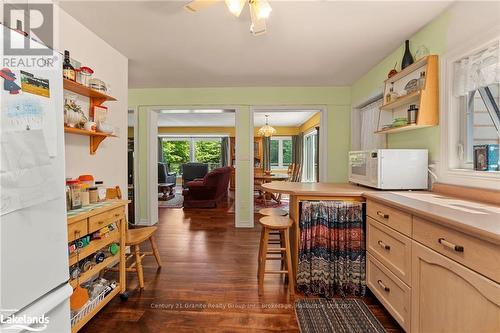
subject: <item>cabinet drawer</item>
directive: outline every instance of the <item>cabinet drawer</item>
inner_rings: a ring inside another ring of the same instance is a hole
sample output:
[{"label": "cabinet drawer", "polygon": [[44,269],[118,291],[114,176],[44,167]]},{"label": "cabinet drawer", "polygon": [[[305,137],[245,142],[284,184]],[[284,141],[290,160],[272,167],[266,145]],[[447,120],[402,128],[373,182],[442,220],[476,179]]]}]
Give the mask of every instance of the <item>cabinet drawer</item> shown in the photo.
[{"label": "cabinet drawer", "polygon": [[85,219],[69,224],[68,225],[68,242],[71,242],[88,234],[87,221],[87,219]]},{"label": "cabinet drawer", "polygon": [[398,232],[391,229],[378,222],[370,217],[366,218],[368,223],[367,232],[367,246],[368,250],[372,255],[389,269],[394,274],[408,285],[411,285],[411,239]]},{"label": "cabinet drawer", "polygon": [[411,290],[405,283],[400,280],[383,265],[368,253],[367,258],[367,285],[373,293],[406,332],[410,330],[410,300]]},{"label": "cabinet drawer", "polygon": [[467,235],[444,226],[416,217],[414,217],[414,223],[413,238],[419,242],[446,256],[499,283],[500,283],[500,260],[497,259],[500,257],[500,246]]},{"label": "cabinet drawer", "polygon": [[380,222],[402,233],[407,236],[411,237],[412,229],[412,222],[411,215],[394,208],[384,205],[374,201],[369,200],[367,203],[367,215]]},{"label": "cabinet drawer", "polygon": [[110,224],[118,221],[122,218],[124,218],[124,211],[122,207],[121,207],[103,213],[98,215],[93,216],[89,218],[89,233],[94,232]]}]

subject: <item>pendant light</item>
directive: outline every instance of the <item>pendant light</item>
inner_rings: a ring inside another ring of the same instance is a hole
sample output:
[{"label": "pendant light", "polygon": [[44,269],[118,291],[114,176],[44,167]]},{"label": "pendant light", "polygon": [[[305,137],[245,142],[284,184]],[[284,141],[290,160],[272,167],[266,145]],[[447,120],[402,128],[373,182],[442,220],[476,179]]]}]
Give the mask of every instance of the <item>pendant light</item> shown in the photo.
[{"label": "pendant light", "polygon": [[269,125],[268,123],[268,119],[269,115],[265,115],[266,119],[266,121],[265,125],[260,128],[258,132],[258,134],[259,136],[270,137],[276,133],[276,129]]}]

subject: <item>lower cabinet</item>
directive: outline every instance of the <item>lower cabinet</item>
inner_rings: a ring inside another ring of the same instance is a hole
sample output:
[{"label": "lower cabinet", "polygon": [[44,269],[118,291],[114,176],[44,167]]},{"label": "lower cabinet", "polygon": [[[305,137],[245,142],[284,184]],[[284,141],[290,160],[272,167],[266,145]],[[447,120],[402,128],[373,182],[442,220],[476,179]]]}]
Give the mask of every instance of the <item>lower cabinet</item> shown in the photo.
[{"label": "lower cabinet", "polygon": [[404,330],[409,332],[410,324],[410,297],[411,292],[410,288],[373,256],[368,252],[367,259],[367,272],[366,277],[368,286],[372,292]]},{"label": "lower cabinet", "polygon": [[[411,299],[411,332],[500,332],[500,285],[487,278],[436,252],[412,240],[412,276]],[[495,261],[499,258],[490,258]]]}]

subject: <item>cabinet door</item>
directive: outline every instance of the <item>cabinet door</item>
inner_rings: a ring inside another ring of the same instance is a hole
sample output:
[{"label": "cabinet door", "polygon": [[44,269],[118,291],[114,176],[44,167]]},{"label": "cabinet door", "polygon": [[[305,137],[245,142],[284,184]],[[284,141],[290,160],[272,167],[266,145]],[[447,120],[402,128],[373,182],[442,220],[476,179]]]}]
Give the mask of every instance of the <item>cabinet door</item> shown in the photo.
[{"label": "cabinet door", "polygon": [[500,332],[500,285],[489,279],[478,274],[471,270],[412,240],[412,269],[411,324],[411,332]]}]

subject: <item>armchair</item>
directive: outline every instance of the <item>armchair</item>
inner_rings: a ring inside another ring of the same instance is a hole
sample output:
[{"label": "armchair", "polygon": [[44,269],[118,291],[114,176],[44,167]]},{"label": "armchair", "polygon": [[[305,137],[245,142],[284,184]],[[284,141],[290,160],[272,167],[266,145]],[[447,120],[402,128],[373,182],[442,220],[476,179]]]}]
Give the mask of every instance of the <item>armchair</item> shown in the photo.
[{"label": "armchair", "polygon": [[217,206],[217,202],[226,197],[229,185],[229,182],[232,169],[231,167],[215,168],[211,173],[206,174],[204,178],[191,181],[186,184],[187,188],[183,190],[184,202],[184,207],[193,207],[212,208]]},{"label": "armchair", "polygon": [[174,172],[169,172],[167,164],[159,162],[158,165],[158,182],[159,184],[170,183],[176,184],[177,174]]},{"label": "armchair", "polygon": [[182,179],[182,184],[183,188],[187,188],[187,183],[194,180],[199,178],[203,178],[208,172],[208,164],[204,163],[186,163],[181,165]]}]

